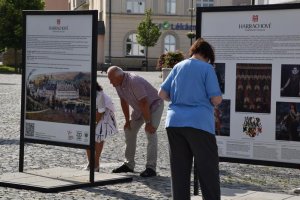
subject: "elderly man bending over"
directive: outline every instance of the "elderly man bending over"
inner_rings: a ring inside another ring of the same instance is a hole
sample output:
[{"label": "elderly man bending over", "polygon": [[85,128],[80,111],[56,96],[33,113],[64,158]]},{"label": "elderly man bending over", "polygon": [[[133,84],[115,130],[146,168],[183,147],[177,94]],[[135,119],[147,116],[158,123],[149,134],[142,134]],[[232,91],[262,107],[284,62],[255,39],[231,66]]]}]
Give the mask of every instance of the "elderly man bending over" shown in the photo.
[{"label": "elderly man bending over", "polygon": [[[125,72],[119,67],[115,66],[111,66],[107,72],[110,82],[116,90],[120,99],[122,109],[125,119],[125,123],[124,127],[126,147],[125,152],[125,161],[123,165],[113,170],[113,173],[133,172],[135,165],[134,156],[135,158],[137,134],[144,123],[145,125],[145,130],[148,142],[147,149],[147,158],[146,169],[139,175],[143,177],[149,177],[156,176],[157,154],[157,135],[156,131],[159,125],[164,107],[164,102],[158,95],[158,91],[148,82],[143,78],[132,73]],[[130,117],[129,105],[133,109]]]}]

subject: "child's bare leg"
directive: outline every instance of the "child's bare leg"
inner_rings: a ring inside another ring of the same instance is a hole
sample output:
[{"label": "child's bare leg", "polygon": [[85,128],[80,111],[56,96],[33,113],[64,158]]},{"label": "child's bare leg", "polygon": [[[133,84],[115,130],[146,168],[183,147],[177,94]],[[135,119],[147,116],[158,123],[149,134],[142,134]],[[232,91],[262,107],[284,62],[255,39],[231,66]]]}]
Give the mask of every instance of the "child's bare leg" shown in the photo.
[{"label": "child's bare leg", "polygon": [[99,142],[101,143],[96,142],[95,145],[95,168],[99,168],[100,158],[103,148],[104,144],[104,141]]}]

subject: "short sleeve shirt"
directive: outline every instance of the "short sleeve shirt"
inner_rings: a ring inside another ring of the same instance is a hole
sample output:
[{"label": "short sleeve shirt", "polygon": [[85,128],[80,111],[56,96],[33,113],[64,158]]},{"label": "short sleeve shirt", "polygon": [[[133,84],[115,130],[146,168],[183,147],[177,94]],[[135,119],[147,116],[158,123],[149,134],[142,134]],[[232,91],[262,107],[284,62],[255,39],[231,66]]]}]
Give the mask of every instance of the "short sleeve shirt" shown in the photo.
[{"label": "short sleeve shirt", "polygon": [[199,129],[215,134],[215,128],[213,110],[213,106],[210,101],[210,98],[214,96],[221,96],[221,93],[215,71],[211,65],[199,60],[190,58],[179,63],[175,66],[166,80],[162,83],[161,87],[169,96],[171,100],[167,113],[166,122],[166,127],[190,127]]},{"label": "short sleeve shirt", "polygon": [[96,104],[97,112],[101,113],[105,112],[105,105],[103,91],[97,91]]},{"label": "short sleeve shirt", "polygon": [[107,109],[112,110],[110,111],[115,112],[115,109],[112,101],[111,98],[102,91],[97,91],[96,104],[97,111],[100,113],[104,113],[106,110]]},{"label": "short sleeve shirt", "polygon": [[121,85],[116,87],[116,90],[120,98],[124,99],[132,108],[133,110],[131,117],[134,121],[135,120],[139,119],[142,115],[142,113],[139,106],[139,101],[144,98],[146,98],[150,107],[151,112],[155,111],[160,104],[163,103],[161,98],[158,95],[158,91],[147,81],[143,78],[132,73],[127,73],[126,71],[124,77],[123,81]]}]

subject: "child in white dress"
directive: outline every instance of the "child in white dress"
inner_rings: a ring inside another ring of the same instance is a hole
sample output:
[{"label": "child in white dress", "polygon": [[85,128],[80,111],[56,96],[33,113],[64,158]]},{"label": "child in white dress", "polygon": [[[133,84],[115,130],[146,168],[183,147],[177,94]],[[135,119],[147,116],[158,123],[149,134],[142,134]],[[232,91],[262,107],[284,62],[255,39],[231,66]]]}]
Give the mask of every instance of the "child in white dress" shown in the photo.
[{"label": "child in white dress", "polygon": [[[110,97],[104,93],[102,87],[97,83],[96,89],[97,87],[96,108],[96,121],[95,144],[95,166],[94,171],[99,171],[99,163],[101,154],[104,144],[104,140],[108,137],[118,133],[118,131],[114,113],[115,109],[112,101]],[[90,151],[91,150],[87,149],[87,155],[89,163],[88,164],[85,169],[89,171],[90,155]]]}]

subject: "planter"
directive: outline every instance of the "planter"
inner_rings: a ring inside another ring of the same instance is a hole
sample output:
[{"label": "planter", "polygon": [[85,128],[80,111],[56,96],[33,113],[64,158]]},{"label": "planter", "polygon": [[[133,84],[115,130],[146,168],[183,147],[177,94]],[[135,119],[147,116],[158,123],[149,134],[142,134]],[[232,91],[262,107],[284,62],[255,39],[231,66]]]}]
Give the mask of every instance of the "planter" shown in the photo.
[{"label": "planter", "polygon": [[157,64],[157,69],[169,68],[173,68],[176,64],[183,60],[184,60],[184,56],[182,52],[177,50],[178,51],[172,52],[170,51],[162,54],[158,59]]},{"label": "planter", "polygon": [[196,33],[194,32],[189,32],[186,34],[189,39],[192,39],[196,37]]},{"label": "planter", "polygon": [[163,81],[166,79],[170,72],[171,72],[172,68],[162,68],[162,75]]}]

